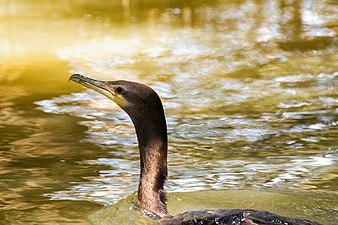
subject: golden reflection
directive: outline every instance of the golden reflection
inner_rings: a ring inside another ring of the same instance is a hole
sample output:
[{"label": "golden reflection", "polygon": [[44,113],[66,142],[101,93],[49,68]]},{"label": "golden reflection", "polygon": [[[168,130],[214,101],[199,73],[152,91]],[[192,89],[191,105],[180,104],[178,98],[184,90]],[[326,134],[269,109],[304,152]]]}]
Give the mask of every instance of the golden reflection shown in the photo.
[{"label": "golden reflection", "polygon": [[[25,67],[21,61],[21,63],[17,61],[11,60],[10,61],[7,57],[3,57],[0,63],[0,83],[11,82],[19,78],[21,75]],[[7,51],[4,52],[9,52],[8,48]]]},{"label": "golden reflection", "polygon": [[[336,124],[338,59],[337,48],[337,8],[334,1],[287,0],[267,1],[256,0],[248,1],[209,0],[181,1],[164,0],[160,1],[131,0],[99,1],[1,0],[0,5],[0,185],[0,217],[6,224],[17,223],[26,224],[59,223],[88,224],[87,216],[99,208],[94,202],[114,203],[136,189],[138,166],[138,154],[133,146],[136,137],[130,122],[106,101],[67,82],[70,72],[85,73],[99,79],[126,79],[139,81],[151,85],[163,98],[168,119],[170,138],[170,191],[188,191],[188,193],[172,194],[171,202],[173,211],[202,207],[206,199],[217,199],[207,207],[236,207],[246,196],[243,192],[201,194],[189,193],[196,190],[241,188],[292,189],[295,193],[312,190],[331,195],[337,193],[336,151],[331,151],[337,144]],[[309,197],[304,204],[303,198],[260,193],[251,202],[260,199],[281,203],[279,212],[293,213],[297,216],[312,214],[318,209],[333,220],[334,201],[304,192]],[[120,201],[120,215],[130,214],[130,201]],[[317,159],[328,152],[328,158],[322,157],[327,164],[319,164]],[[219,194],[230,197],[218,205]],[[267,209],[263,200],[261,209]],[[314,218],[324,219],[317,213]],[[106,217],[113,219],[111,211]]]},{"label": "golden reflection", "polygon": [[326,25],[328,18],[321,10],[324,6],[330,7],[330,1],[322,1],[318,3],[311,1],[288,1],[284,0],[269,2],[259,1],[234,3],[230,4],[226,1],[195,1],[191,3],[180,1],[167,1],[155,2],[122,0],[110,2],[59,1],[51,4],[47,1],[41,1],[38,5],[28,1],[24,3],[16,1],[1,1],[0,28],[4,34],[0,36],[1,56],[6,57],[40,56],[53,55],[59,50],[66,46],[70,46],[102,35],[114,36],[124,30],[130,33],[138,27],[154,30],[171,29],[177,25],[178,27],[203,28],[212,32],[227,31],[227,33],[235,28],[240,29],[247,27],[246,31],[236,35],[238,39],[240,35],[253,42],[261,42],[276,41],[282,49],[290,50],[291,49],[308,50],[312,48],[318,49],[325,48],[333,43],[331,38],[337,35],[334,27]]}]

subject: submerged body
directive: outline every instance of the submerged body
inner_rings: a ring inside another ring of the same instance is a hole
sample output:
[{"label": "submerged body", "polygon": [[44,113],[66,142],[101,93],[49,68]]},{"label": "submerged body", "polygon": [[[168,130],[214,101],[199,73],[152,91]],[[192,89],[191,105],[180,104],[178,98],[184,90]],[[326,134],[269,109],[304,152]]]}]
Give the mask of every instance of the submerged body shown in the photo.
[{"label": "submerged body", "polygon": [[294,218],[290,218],[281,216],[265,211],[255,210],[233,209],[226,210],[220,209],[214,210],[191,211],[176,215],[175,217],[169,220],[162,220],[161,224],[166,225],[202,225],[282,225],[319,225],[321,224],[312,221]]},{"label": "submerged body", "polygon": [[162,103],[156,92],[148,86],[139,83],[126,81],[101,81],[92,79],[78,74],[74,74],[69,79],[100,93],[112,100],[124,110],[130,117],[135,127],[140,151],[140,179],[138,191],[138,198],[141,211],[145,214],[163,224],[220,224],[245,225],[249,224],[254,225],[260,224],[309,225],[318,225],[318,223],[300,219],[294,219],[276,215],[268,212],[256,210],[243,210],[239,209],[231,210],[217,210],[193,211],[171,216],[167,209],[166,198],[163,186],[167,176],[167,127]]}]

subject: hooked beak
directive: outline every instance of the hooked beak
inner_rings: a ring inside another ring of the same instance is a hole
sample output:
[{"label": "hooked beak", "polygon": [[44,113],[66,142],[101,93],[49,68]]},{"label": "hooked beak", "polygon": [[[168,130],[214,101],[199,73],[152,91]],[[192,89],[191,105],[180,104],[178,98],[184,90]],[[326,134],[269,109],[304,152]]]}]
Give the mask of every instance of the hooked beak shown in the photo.
[{"label": "hooked beak", "polygon": [[109,82],[107,81],[103,81],[97,80],[78,74],[73,74],[69,79],[69,81],[73,81],[82,85],[88,88],[98,92],[104,95],[121,106],[125,104],[126,100],[121,95],[116,93],[114,88],[110,87]]}]

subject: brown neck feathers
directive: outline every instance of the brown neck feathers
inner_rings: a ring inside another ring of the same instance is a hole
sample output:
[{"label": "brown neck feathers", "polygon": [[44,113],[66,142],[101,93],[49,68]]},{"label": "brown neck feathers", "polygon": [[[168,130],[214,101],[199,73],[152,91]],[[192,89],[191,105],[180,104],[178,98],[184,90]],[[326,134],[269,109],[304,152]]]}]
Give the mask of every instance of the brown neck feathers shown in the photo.
[{"label": "brown neck feathers", "polygon": [[142,114],[142,118],[136,115],[131,116],[135,127],[139,145],[141,170],[138,197],[141,207],[154,213],[161,217],[170,217],[167,208],[166,201],[166,197],[163,186],[167,176],[167,129],[162,103],[160,106],[153,114],[149,111],[146,115]]},{"label": "brown neck feathers", "polygon": [[141,170],[140,181],[139,185],[138,196],[141,206],[150,211],[156,214],[161,217],[166,217],[170,215],[167,210],[166,201],[166,197],[163,186],[166,179],[167,173],[167,144],[159,141],[155,141],[148,146],[142,147],[140,145],[141,161]]}]

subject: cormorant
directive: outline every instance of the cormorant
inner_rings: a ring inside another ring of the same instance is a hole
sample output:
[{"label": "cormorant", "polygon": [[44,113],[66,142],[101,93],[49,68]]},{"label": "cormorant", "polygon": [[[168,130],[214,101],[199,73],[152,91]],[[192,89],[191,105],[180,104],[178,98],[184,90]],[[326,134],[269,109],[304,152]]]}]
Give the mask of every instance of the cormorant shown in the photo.
[{"label": "cormorant", "polygon": [[74,74],[68,79],[94,90],[104,95],[113,101],[129,115],[134,125],[136,132],[139,146],[140,156],[140,178],[138,192],[138,197],[140,209],[143,213],[162,224],[172,225],[177,224],[183,224],[187,225],[198,224],[251,225],[320,225],[318,223],[307,220],[292,218],[288,218],[264,211],[244,209],[218,210],[191,211],[172,216],[168,211],[166,201],[166,196],[163,186],[167,176],[167,129],[164,111],[161,100],[155,91],[151,88],[143,84],[139,83],[121,80],[115,81],[102,81],[89,78],[79,74]]}]

